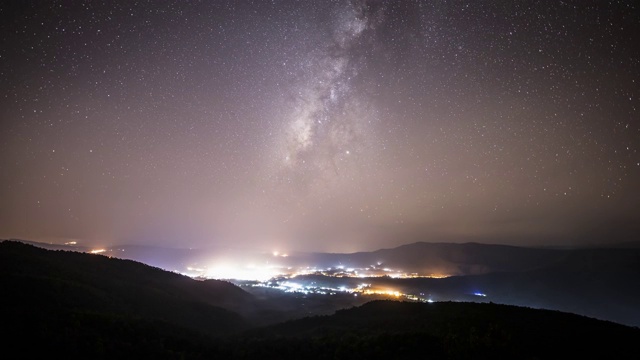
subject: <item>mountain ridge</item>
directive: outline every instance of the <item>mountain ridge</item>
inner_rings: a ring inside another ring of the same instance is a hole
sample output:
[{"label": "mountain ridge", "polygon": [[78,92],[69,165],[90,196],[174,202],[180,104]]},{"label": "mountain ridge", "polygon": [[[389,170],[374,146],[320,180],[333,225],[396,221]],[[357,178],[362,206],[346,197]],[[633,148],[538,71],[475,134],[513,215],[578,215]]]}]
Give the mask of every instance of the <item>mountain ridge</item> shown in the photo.
[{"label": "mountain ridge", "polygon": [[[82,312],[113,313],[134,316],[141,314],[153,319],[171,322],[184,326],[183,318],[203,319],[197,321],[197,329],[206,333],[218,334],[229,329],[239,330],[247,326],[246,321],[229,306],[250,303],[252,296],[230,283],[214,280],[202,282],[174,273],[133,261],[70,251],[43,249],[17,242],[3,241],[0,245],[0,271],[6,289],[17,288],[34,298],[49,292],[58,295],[57,299],[64,307]],[[3,297],[4,307],[21,308],[20,304],[12,297]],[[23,295],[21,301],[29,301],[29,297]],[[216,322],[225,325],[217,327]]]},{"label": "mountain ridge", "polygon": [[71,358],[154,358],[196,359],[217,358],[238,359],[279,358],[283,359],[366,358],[412,358],[425,355],[446,359],[487,358],[548,358],[562,352],[588,358],[609,357],[633,359],[640,329],[569,313],[490,303],[451,302],[424,303],[391,301],[371,301],[363,305],[339,310],[331,315],[312,316],[259,327],[260,322],[250,320],[251,315],[260,316],[259,312],[243,311],[243,316],[224,308],[234,306],[238,309],[256,306],[254,298],[233,284],[215,280],[200,281],[133,261],[70,251],[48,250],[17,242],[3,241],[0,245],[0,284],[4,292],[0,300],[0,328],[5,336],[5,351],[27,358],[56,355]]}]

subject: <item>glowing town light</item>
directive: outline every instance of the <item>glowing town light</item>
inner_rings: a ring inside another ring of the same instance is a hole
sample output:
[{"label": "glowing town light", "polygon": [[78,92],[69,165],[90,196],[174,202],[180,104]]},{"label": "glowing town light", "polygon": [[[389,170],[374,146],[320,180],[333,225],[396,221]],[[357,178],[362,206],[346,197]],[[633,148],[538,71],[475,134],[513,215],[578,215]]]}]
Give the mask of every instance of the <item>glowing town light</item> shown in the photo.
[{"label": "glowing town light", "polygon": [[283,282],[282,284],[283,286],[296,290],[301,289],[304,287],[300,284],[295,282]]},{"label": "glowing town light", "polygon": [[309,292],[306,287],[298,283],[285,281],[287,282],[285,282],[281,283],[277,288],[284,291],[285,292],[301,293],[308,294]]},{"label": "glowing town light", "polygon": [[435,278],[437,279],[450,277],[452,275],[442,274],[431,274],[423,277],[431,278]]},{"label": "glowing town light", "polygon": [[241,266],[222,263],[224,264],[217,264],[207,269],[204,273],[204,277],[208,278],[219,279],[251,280],[265,281],[271,278],[282,274],[281,268],[276,266],[266,266],[262,267],[251,264],[245,266]]},{"label": "glowing town light", "polygon": [[209,278],[222,279],[231,279],[238,275],[238,271],[234,267],[227,265],[217,265],[217,266],[207,269],[205,273],[205,277]]},{"label": "glowing town light", "polygon": [[102,253],[106,251],[105,249],[93,249],[95,250],[91,250],[90,253],[93,254],[97,254]]}]

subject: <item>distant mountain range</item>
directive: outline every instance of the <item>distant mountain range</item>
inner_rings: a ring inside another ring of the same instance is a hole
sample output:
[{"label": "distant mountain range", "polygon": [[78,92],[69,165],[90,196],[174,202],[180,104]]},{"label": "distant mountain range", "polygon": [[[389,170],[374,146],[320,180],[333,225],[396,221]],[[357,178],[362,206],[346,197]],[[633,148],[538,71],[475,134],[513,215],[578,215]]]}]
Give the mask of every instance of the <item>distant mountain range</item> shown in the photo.
[{"label": "distant mountain range", "polygon": [[[343,286],[355,287],[362,282],[394,289],[404,293],[421,294],[436,301],[461,301],[492,302],[565,311],[640,327],[640,287],[635,285],[640,277],[640,248],[634,247],[635,243],[617,244],[611,248],[591,247],[573,249],[533,248],[473,243],[431,243],[419,242],[393,248],[368,252],[346,253],[293,253],[286,257],[273,258],[272,254],[239,253],[224,249],[177,249],[147,246],[121,246],[106,248],[103,254],[114,257],[131,259],[169,270],[183,269],[194,263],[211,263],[210,259],[232,256],[277,261],[281,266],[294,267],[314,266],[324,268],[340,266],[359,268],[371,267],[399,269],[407,273],[455,275],[444,279],[338,278],[314,275],[298,276],[295,281],[302,283],[313,283],[336,288]],[[314,310],[304,312],[290,311],[276,303],[256,305],[252,310],[262,314],[264,324],[284,318],[293,318],[317,312],[317,304],[306,301],[305,306],[311,306]],[[87,251],[91,249],[76,246],[29,243],[43,248]],[[342,307],[362,303],[351,300],[334,307],[333,303],[322,306],[326,313]],[[244,314],[249,308],[245,303],[242,307]],[[476,293],[487,295],[479,297]]]},{"label": "distant mountain range", "polygon": [[472,243],[433,243],[419,242],[390,249],[383,249],[371,252],[360,252],[348,254],[335,254],[319,253],[296,255],[302,259],[301,263],[310,262],[327,266],[334,266],[340,264],[351,267],[363,267],[374,266],[398,269],[408,273],[459,275],[473,275],[505,271],[522,271],[547,266],[558,261],[565,256],[566,251],[549,249],[529,248],[501,245],[495,245]]},{"label": "distant mountain range", "polygon": [[[284,267],[300,267],[313,266],[324,268],[340,266],[358,268],[365,268],[370,266],[385,267],[400,270],[408,273],[458,275],[476,275],[500,272],[525,271],[553,267],[579,256],[597,251],[609,251],[613,249],[623,249],[636,253],[640,248],[640,242],[630,242],[599,246],[592,245],[581,248],[542,248],[473,243],[442,243],[419,242],[388,249],[384,249],[368,252],[342,253],[321,253],[295,252],[286,257],[278,257],[276,262]],[[181,272],[195,264],[206,266],[221,258],[241,258],[274,262],[271,253],[255,252],[225,248],[209,248],[191,249],[136,245],[119,245],[104,248],[104,255],[137,261],[171,271]],[[65,245],[44,243],[13,239],[13,240],[52,250],[65,250],[88,252],[95,249],[80,245]]]},{"label": "distant mountain range", "polygon": [[327,287],[352,286],[364,282],[380,287],[392,288],[403,293],[421,294],[437,301],[456,300],[498,303],[566,311],[640,327],[640,287],[636,285],[640,277],[640,248],[537,249],[497,245],[471,244],[444,244],[416,243],[395,248],[366,253],[344,254],[315,254],[319,261],[339,262],[353,264],[365,264],[378,259],[392,267],[404,265],[404,269],[417,272],[428,273],[449,272],[457,275],[442,279],[420,278],[407,279],[377,278],[335,278],[310,275],[298,277],[297,281],[302,283],[311,282]]},{"label": "distant mountain range", "polygon": [[[242,359],[400,358],[431,357],[449,359],[482,358],[551,358],[568,353],[579,358],[635,358],[640,329],[566,313],[486,303],[451,302],[419,303],[376,301],[354,308],[341,310],[330,316],[315,316],[262,327],[266,315],[274,315],[273,307],[230,283],[214,280],[200,281],[133,261],[69,251],[52,251],[13,241],[2,241],[0,245],[0,285],[3,291],[0,301],[0,329],[3,334],[3,351],[17,358],[52,357],[79,358],[211,358]],[[572,262],[560,262],[558,266],[581,272],[585,270],[578,257]],[[402,281],[467,281],[468,276],[444,279],[406,279]],[[283,295],[274,299],[286,310],[287,298]],[[606,260],[604,269],[618,268]],[[588,255],[601,265],[600,255]],[[508,272],[481,276],[504,276]],[[299,306],[297,300],[287,306]],[[301,301],[317,301],[309,297]],[[275,317],[286,314],[276,311]]]}]

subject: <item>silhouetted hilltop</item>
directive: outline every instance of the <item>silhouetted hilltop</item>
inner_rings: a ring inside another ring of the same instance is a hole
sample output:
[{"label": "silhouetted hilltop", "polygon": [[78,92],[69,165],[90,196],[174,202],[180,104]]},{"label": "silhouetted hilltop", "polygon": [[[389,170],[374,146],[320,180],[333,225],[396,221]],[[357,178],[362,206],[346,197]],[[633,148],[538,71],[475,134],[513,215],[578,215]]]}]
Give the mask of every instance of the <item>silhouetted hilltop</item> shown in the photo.
[{"label": "silhouetted hilltop", "polygon": [[239,315],[227,309],[251,305],[252,296],[230,283],[215,280],[197,281],[190,278],[132,261],[68,251],[51,251],[12,241],[0,242],[0,270],[3,292],[2,300],[3,310],[19,323],[24,311],[58,316],[63,312],[70,314],[87,313],[166,322],[212,334],[229,333],[246,327],[246,321]]},{"label": "silhouetted hilltop", "polygon": [[[636,354],[636,344],[640,336],[640,329],[566,313],[487,303],[465,303],[445,302],[432,304],[388,301],[373,301],[359,307],[340,311],[331,316],[318,316],[283,323],[253,332],[254,342],[254,347],[268,349],[289,342],[296,344],[299,351],[312,358],[401,358],[425,358],[474,359],[517,358],[521,359],[556,358],[563,354],[570,354],[572,358],[634,358]],[[286,349],[280,349],[286,354]]]},{"label": "silhouetted hilltop", "polygon": [[1,330],[3,334],[3,351],[19,358],[55,357],[74,358],[263,359],[267,358],[290,359],[366,358],[371,359],[440,358],[444,359],[555,358],[564,353],[583,358],[636,358],[635,347],[640,336],[640,329],[560,312],[493,304],[443,302],[430,304],[376,301],[327,316],[316,316],[265,327],[249,329],[253,319],[244,319],[229,308],[259,317],[263,315],[252,296],[230,283],[215,280],[199,281],[132,261],[74,252],[47,250],[16,242],[0,242],[0,285],[3,291],[0,302]]}]

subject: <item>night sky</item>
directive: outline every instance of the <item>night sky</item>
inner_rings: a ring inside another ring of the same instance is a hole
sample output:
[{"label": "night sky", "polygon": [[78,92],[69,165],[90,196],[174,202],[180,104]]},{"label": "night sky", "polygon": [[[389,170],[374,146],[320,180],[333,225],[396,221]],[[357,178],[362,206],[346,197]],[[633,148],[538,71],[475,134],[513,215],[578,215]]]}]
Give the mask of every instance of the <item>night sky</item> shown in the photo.
[{"label": "night sky", "polygon": [[293,250],[344,251],[371,250],[418,241],[474,241],[520,245],[572,245],[637,241],[640,226],[640,8],[634,1],[172,1],[2,1],[0,12],[0,237],[60,242],[74,240],[88,244],[150,244],[179,247],[226,246]]}]

